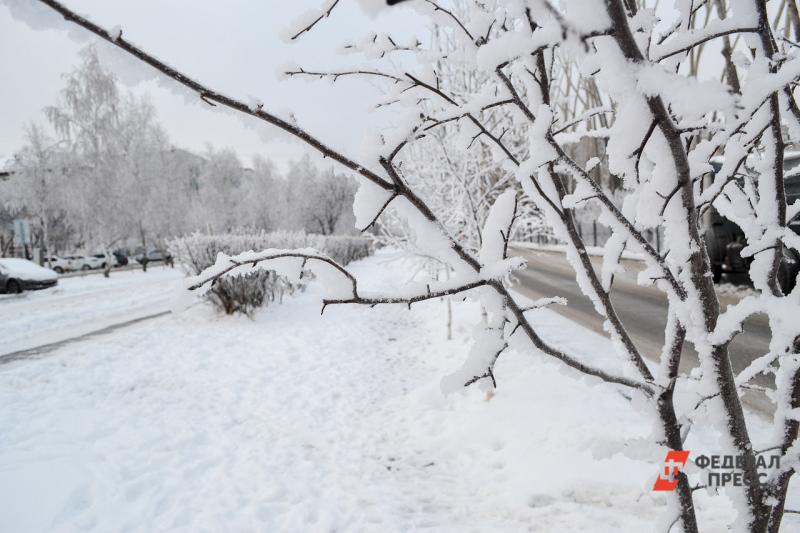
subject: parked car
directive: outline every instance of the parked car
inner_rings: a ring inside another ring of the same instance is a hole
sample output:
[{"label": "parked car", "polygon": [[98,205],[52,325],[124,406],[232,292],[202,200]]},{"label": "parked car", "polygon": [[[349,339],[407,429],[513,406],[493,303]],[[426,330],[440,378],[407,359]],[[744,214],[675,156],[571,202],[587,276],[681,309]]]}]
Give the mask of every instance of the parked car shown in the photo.
[{"label": "parked car", "polygon": [[128,255],[119,250],[112,252],[115,259],[117,266],[126,266],[129,262]]},{"label": "parked car", "polygon": [[[108,262],[109,262],[109,258],[104,254],[95,254],[89,257],[96,261],[95,262],[100,264],[96,268],[105,269]],[[115,255],[111,254],[110,257],[110,262],[112,267],[120,265]]]},{"label": "parked car", "polygon": [[[726,218],[713,208],[710,211],[710,222],[705,232],[705,238],[712,268],[713,279],[716,284],[720,281],[723,273],[736,274],[744,274],[748,272],[752,257],[742,257],[741,252],[746,244],[745,236],[739,226]],[[784,247],[783,254],[778,272],[778,281],[785,292],[793,289],[795,281],[800,270],[800,255],[794,250]],[[800,201],[800,174],[786,175],[784,182],[787,203],[791,204],[796,201]],[[787,153],[784,160],[784,166],[787,171],[797,167],[800,162],[800,153],[791,154]],[[794,232],[800,235],[800,220],[796,219],[789,221],[788,227]],[[721,168],[721,162],[712,162],[715,172]]]},{"label": "parked car", "polygon": [[95,256],[84,256],[76,255],[74,256],[68,256],[72,270],[81,270],[85,271],[95,269],[102,268],[105,262],[105,256],[101,255],[99,257]]},{"label": "parked car", "polygon": [[166,250],[160,249],[152,249],[145,254],[140,252],[135,256],[135,260],[139,263],[142,264],[146,257],[147,262],[169,262],[172,260],[172,256]]},{"label": "parked car", "polygon": [[0,258],[0,288],[6,293],[19,293],[25,290],[32,290],[48,288],[57,284],[58,274],[53,270],[42,267],[31,261],[20,258]]},{"label": "parked car", "polygon": [[72,270],[72,268],[70,260],[66,258],[57,256],[50,256],[45,258],[43,262],[45,266],[50,268],[59,274]]}]

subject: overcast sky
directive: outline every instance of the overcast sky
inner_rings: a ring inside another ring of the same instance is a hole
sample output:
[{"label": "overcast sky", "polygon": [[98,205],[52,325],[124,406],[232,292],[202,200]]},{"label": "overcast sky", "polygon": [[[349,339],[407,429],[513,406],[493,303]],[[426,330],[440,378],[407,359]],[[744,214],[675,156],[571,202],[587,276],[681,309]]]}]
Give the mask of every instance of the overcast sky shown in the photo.
[{"label": "overcast sky", "polygon": [[[268,110],[294,111],[301,125],[322,139],[352,154],[358,152],[364,128],[377,119],[370,110],[379,93],[361,80],[339,81],[335,86],[326,81],[280,80],[277,75],[283,65],[294,63],[310,68],[328,69],[355,63],[358,57],[340,57],[335,50],[342,41],[390,27],[400,36],[427,35],[426,22],[408,8],[395,8],[374,19],[362,13],[355,1],[344,0],[331,16],[296,44],[286,45],[278,35],[309,8],[319,6],[323,0],[94,0],[64,0],[64,4],[107,28],[120,25],[126,38],[213,88],[238,98],[258,97]],[[44,122],[43,108],[56,102],[63,75],[77,65],[81,48],[97,40],[81,29],[34,29],[14,17],[8,7],[0,0],[0,55],[3,75],[0,85],[0,158],[13,154],[23,143],[23,125],[30,120]],[[132,83],[135,78],[108,45],[100,44],[101,57],[107,58],[111,69],[136,92],[148,92],[174,145],[202,152],[206,143],[235,149],[247,165],[256,153],[279,162],[300,157],[305,149],[281,132],[250,118],[217,111],[193,97],[190,101],[152,80]]]}]

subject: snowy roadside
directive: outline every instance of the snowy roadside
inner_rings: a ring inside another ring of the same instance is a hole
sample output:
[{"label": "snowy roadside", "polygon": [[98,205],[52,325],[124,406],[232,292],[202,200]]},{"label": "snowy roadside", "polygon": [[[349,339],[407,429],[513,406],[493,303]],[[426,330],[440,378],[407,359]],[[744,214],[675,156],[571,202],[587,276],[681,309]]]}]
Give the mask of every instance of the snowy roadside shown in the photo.
[{"label": "snowy roadside", "polygon": [[[64,279],[80,277],[83,278],[93,276],[103,276],[103,269],[97,269],[85,271],[81,270],[75,271],[70,271],[60,274],[59,275],[59,280]],[[114,276],[115,273],[136,270],[142,270],[142,265],[134,261],[125,265],[112,267],[111,276]],[[158,268],[162,264],[151,264],[148,269]]]},{"label": "snowy roadside", "polygon": [[0,336],[3,340],[0,355],[30,348],[82,335],[121,322],[169,310],[175,290],[179,290],[182,273],[176,269],[160,267],[150,269],[145,273],[140,270],[114,272],[107,279],[97,275],[71,278],[60,278],[57,286],[46,290],[27,292],[17,295],[0,295]]},{"label": "snowy roadside", "polygon": [[[567,244],[543,244],[515,241],[511,241],[508,246],[532,250],[550,252],[560,252],[565,253],[567,249]],[[644,260],[642,254],[626,250],[621,254],[623,259],[642,261]],[[585,246],[589,255],[602,257],[606,250],[600,246]]]},{"label": "snowy roadside", "polygon": [[[480,313],[473,302],[454,304],[454,341],[445,340],[444,305],[438,301],[416,304],[410,313],[404,305],[369,308],[351,306],[329,307],[320,317],[317,288],[260,312],[256,319],[219,317],[203,306],[61,349],[45,359],[15,362],[0,369],[0,429],[0,514],[8,531],[351,531],[400,532],[413,531],[650,531],[666,509],[664,496],[650,491],[664,455],[661,451],[639,462],[619,454],[599,459],[600,452],[638,448],[638,439],[649,434],[649,415],[637,413],[625,398],[607,385],[589,387],[561,365],[539,354],[508,352],[495,367],[499,388],[492,396],[475,387],[444,397],[438,385],[442,377],[460,365],[470,345],[470,332]],[[543,308],[531,320],[549,343],[576,350],[600,364],[608,341]],[[366,287],[379,288],[405,280],[403,265],[381,255],[351,266]],[[697,494],[702,531],[723,532],[736,513],[724,495]],[[693,453],[714,453],[717,435],[692,432],[688,444]]]}]

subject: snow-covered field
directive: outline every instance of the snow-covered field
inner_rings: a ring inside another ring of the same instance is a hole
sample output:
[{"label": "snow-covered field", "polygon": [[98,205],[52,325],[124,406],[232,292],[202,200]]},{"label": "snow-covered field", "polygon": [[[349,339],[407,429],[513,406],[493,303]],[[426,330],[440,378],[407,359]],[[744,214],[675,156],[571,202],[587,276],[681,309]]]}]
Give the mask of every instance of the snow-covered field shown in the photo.
[{"label": "snow-covered field", "polygon": [[[638,414],[624,397],[606,385],[589,387],[552,361],[536,354],[507,353],[496,366],[499,389],[492,396],[476,386],[445,397],[440,391],[440,379],[463,361],[479,311],[473,302],[455,304],[454,341],[445,340],[444,303],[433,302],[407,307],[330,307],[320,317],[317,290],[313,288],[261,313],[254,319],[216,316],[204,305],[64,347],[42,359],[16,361],[0,367],[0,530],[12,532],[91,531],[437,532],[494,531],[653,532],[666,509],[664,496],[650,491],[664,453],[639,462],[617,454],[601,459],[598,450],[621,449],[649,433],[647,416]],[[544,309],[533,320],[548,341],[574,347],[596,360],[607,348],[603,339]],[[723,495],[702,494],[697,497],[703,531],[723,532],[736,513]],[[351,268],[374,288],[403,282],[403,268],[380,254]],[[715,435],[694,432],[689,441],[691,450],[714,452]],[[162,295],[175,280],[171,271],[160,271],[147,278],[141,292],[160,292],[150,282],[162,275]],[[140,292],[133,280],[121,300]],[[786,529],[800,521],[787,515]]]},{"label": "snow-covered field", "polygon": [[99,274],[59,279],[57,286],[46,290],[27,292],[17,295],[0,295],[0,355],[66,339],[94,331],[113,324],[169,310],[175,290],[179,289],[182,275],[179,270],[156,266],[145,273],[139,270],[113,272],[108,279]]}]

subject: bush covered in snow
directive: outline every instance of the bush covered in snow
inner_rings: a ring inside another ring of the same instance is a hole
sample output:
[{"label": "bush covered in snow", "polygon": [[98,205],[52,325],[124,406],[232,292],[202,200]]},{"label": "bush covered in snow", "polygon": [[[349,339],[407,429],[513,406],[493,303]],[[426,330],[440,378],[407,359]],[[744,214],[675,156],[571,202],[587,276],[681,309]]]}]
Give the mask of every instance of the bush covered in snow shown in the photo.
[{"label": "bush covered in snow", "polygon": [[350,236],[342,235],[332,235],[328,236],[314,235],[313,238],[317,240],[309,246],[316,248],[329,256],[337,262],[345,265],[353,261],[364,258],[372,254],[373,248],[373,240],[367,237]]},{"label": "bush covered in snow", "polygon": [[[196,275],[214,264],[219,253],[231,255],[250,250],[309,248],[316,249],[343,265],[368,256],[372,251],[372,242],[369,238],[357,236],[330,236],[281,231],[268,232],[240,231],[223,234],[195,234],[174,239],[168,243],[169,251],[190,275]],[[214,306],[228,314],[238,312],[249,314],[256,309],[275,301],[281,302],[284,296],[304,287],[304,282],[294,283],[273,271],[254,270],[243,275],[220,278],[206,294]]]}]

